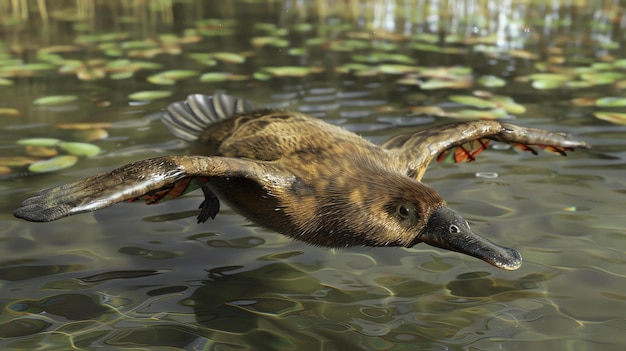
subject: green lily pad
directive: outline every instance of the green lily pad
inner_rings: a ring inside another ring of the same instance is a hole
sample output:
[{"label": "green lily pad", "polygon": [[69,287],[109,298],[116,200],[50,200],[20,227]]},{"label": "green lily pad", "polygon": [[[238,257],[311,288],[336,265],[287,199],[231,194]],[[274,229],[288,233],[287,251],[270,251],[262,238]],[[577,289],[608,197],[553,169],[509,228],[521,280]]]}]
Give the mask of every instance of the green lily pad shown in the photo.
[{"label": "green lily pad", "polygon": [[213,54],[213,58],[228,63],[244,63],[246,59],[245,58],[245,57],[239,54],[226,52],[219,52]]},{"label": "green lily pad", "polygon": [[626,125],[626,113],[603,112],[602,112],[594,112],[594,116],[599,119],[615,124]]},{"label": "green lily pad", "polygon": [[96,145],[87,143],[75,142],[64,142],[59,144],[59,148],[72,155],[76,156],[80,156],[89,157],[94,156],[100,153],[101,149]]},{"label": "green lily pad", "polygon": [[498,119],[506,117],[508,113],[504,109],[500,108],[489,110],[469,110],[469,109],[458,111],[458,116],[462,118],[475,119]]},{"label": "green lily pad", "polygon": [[264,81],[271,79],[271,74],[264,72],[256,72],[253,74],[253,78],[257,80]]},{"label": "green lily pad", "polygon": [[2,86],[6,86],[15,84],[12,80],[5,78],[0,78],[0,85]]},{"label": "green lily pad", "polygon": [[49,96],[41,97],[37,99],[34,101],[34,105],[44,106],[53,105],[58,105],[67,103],[72,102],[77,100],[77,96],[73,95],[52,95],[54,96]]},{"label": "green lily pad", "polygon": [[179,80],[180,80],[196,76],[200,74],[201,73],[195,70],[167,70],[169,71],[164,71],[159,73],[159,76],[160,75],[166,79]]},{"label": "green lily pad", "polygon": [[128,96],[129,99],[134,100],[154,100],[168,97],[172,95],[172,91],[163,91],[155,90],[153,91],[141,91],[133,93]]},{"label": "green lily pad", "polygon": [[508,112],[514,114],[521,114],[526,112],[526,108],[522,105],[515,102],[511,97],[507,96],[497,95],[493,95],[490,99],[500,107],[504,109]]},{"label": "green lily pad", "polygon": [[502,87],[506,85],[506,80],[503,79],[496,76],[490,75],[487,75],[480,77],[477,82],[481,85],[485,86],[486,87]]},{"label": "green lily pad", "polygon": [[621,107],[626,106],[626,98],[624,97],[604,97],[599,99],[595,101],[596,106],[605,107]]},{"label": "green lily pad", "polygon": [[31,138],[27,139],[22,139],[17,141],[17,144],[27,146],[49,147],[53,147],[58,145],[58,144],[62,142],[61,140],[53,138]]},{"label": "green lily pad", "polygon": [[208,72],[210,73],[205,73],[201,76],[199,80],[202,82],[222,82],[227,81],[232,74],[231,73],[219,72]]},{"label": "green lily pad", "polygon": [[306,32],[310,31],[314,28],[312,24],[308,23],[297,23],[299,24],[295,24],[292,29],[297,32]]},{"label": "green lily pad", "polygon": [[544,90],[555,89],[563,86],[565,82],[564,80],[534,80],[532,83],[532,87],[538,90]]},{"label": "green lily pad", "polygon": [[550,81],[566,81],[572,79],[571,75],[552,73],[535,73],[537,74],[532,74],[528,76],[531,80]]},{"label": "green lily pad", "polygon": [[454,102],[480,108],[494,108],[498,105],[496,103],[473,96],[459,95],[453,95],[448,97],[448,99]]},{"label": "green lily pad", "polygon": [[264,68],[264,70],[274,76],[281,77],[302,77],[306,76],[311,73],[311,69],[307,67],[295,66],[286,66],[282,67],[270,67]]},{"label": "green lily pad", "polygon": [[424,90],[449,89],[462,89],[467,88],[471,86],[471,79],[456,79],[452,80],[446,79],[433,78],[421,84],[420,83],[420,88]]},{"label": "green lily pad", "polygon": [[39,173],[50,172],[55,171],[67,168],[73,166],[77,161],[79,157],[72,155],[63,155],[61,156],[57,156],[47,160],[38,161],[31,164],[27,169],[31,172]]},{"label": "green lily pad", "polygon": [[[389,74],[404,74],[417,72],[417,68],[418,67],[409,65],[393,64],[384,64],[379,66],[378,65],[378,70],[381,72]],[[368,67],[369,69],[369,66],[365,66]]]}]

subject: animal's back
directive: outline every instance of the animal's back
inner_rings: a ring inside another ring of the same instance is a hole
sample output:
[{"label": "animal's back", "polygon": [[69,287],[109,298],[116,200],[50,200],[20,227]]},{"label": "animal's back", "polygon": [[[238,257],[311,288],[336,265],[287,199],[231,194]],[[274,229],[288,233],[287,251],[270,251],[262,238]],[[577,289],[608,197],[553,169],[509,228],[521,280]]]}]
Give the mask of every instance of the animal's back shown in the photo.
[{"label": "animal's back", "polygon": [[226,95],[192,95],[185,101],[178,102],[168,106],[168,112],[164,117],[165,124],[173,134],[185,140],[193,142],[189,153],[196,155],[219,156],[242,158],[264,161],[300,162],[305,161],[313,156],[320,159],[352,153],[358,150],[367,153],[381,151],[376,146],[343,128],[325,123],[319,120],[299,113],[273,109],[255,109],[246,100]]}]

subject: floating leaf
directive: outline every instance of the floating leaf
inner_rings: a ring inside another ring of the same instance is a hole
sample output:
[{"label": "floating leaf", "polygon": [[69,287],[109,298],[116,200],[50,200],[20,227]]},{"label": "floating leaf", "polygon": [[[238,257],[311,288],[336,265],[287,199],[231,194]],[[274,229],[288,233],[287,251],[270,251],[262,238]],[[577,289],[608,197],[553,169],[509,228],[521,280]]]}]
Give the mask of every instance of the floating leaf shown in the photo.
[{"label": "floating leaf", "polygon": [[14,85],[14,82],[12,80],[5,78],[0,78],[0,86],[7,86]]},{"label": "floating leaf", "polygon": [[271,75],[269,73],[263,72],[255,72],[253,75],[254,79],[265,81],[271,79]]},{"label": "floating leaf", "polygon": [[506,96],[498,95],[494,95],[489,99],[496,103],[500,107],[504,109],[508,112],[514,114],[520,114],[526,112],[526,108],[522,105],[515,102],[512,97]]},{"label": "floating leaf", "polygon": [[498,109],[486,110],[488,111],[480,110],[464,110],[458,111],[458,117],[462,118],[475,119],[497,119],[502,118],[507,116],[507,112],[503,109],[499,108]]},{"label": "floating leaf", "polygon": [[411,106],[407,108],[409,110],[411,115],[432,115],[443,116],[446,114],[444,110],[440,107],[436,106]]},{"label": "floating leaf", "polygon": [[231,63],[244,63],[245,61],[245,57],[239,54],[226,52],[219,52],[212,54],[214,58],[224,62]]},{"label": "floating leaf", "polygon": [[308,52],[306,48],[292,48],[288,50],[288,54],[294,56],[306,56]]},{"label": "floating leaf", "polygon": [[141,91],[133,93],[131,93],[128,97],[129,99],[134,100],[154,100],[168,97],[172,95],[172,91],[164,91],[155,90],[151,91]]},{"label": "floating leaf", "polygon": [[602,112],[594,112],[594,116],[599,119],[615,124],[626,125],[626,113],[603,112]]},{"label": "floating leaf", "polygon": [[595,98],[585,97],[581,97],[579,98],[575,98],[570,100],[571,105],[580,107],[593,106],[594,106],[597,99]]},{"label": "floating leaf", "polygon": [[118,72],[110,74],[109,78],[113,80],[119,80],[126,79],[130,78],[134,76],[134,72],[130,71],[128,72]]},{"label": "floating leaf", "polygon": [[[418,67],[409,65],[391,64],[384,64],[379,66],[378,65],[378,70],[381,72],[389,74],[404,74],[417,72],[417,68]],[[368,67],[370,66],[365,66]]]},{"label": "floating leaf", "polygon": [[11,108],[3,107],[1,108],[0,109],[0,115],[11,116],[21,116],[21,112],[18,110],[14,108]]},{"label": "floating leaf", "polygon": [[297,23],[299,24],[295,24],[292,29],[297,32],[305,32],[310,31],[314,28],[312,24],[306,23]]},{"label": "floating leaf", "polygon": [[532,87],[539,90],[544,90],[555,89],[563,86],[564,85],[564,81],[560,80],[534,80],[532,83]]},{"label": "floating leaf", "polygon": [[468,88],[472,86],[473,80],[471,76],[450,76],[450,78],[436,78],[430,79],[424,83],[420,84],[421,89],[425,90],[444,89],[442,88],[455,89],[464,89]]},{"label": "floating leaf", "polygon": [[33,163],[41,160],[40,158],[20,156],[11,156],[9,157],[0,157],[0,166],[17,167],[22,167]]},{"label": "floating leaf", "polygon": [[78,157],[71,155],[63,155],[61,156],[57,156],[47,160],[43,160],[32,163],[27,169],[31,172],[39,173],[50,172],[66,168],[73,166],[77,161]]},{"label": "floating leaf", "polygon": [[482,108],[493,108],[497,106],[497,104],[493,102],[476,97],[472,96],[460,95],[453,95],[448,97],[451,101],[475,107]]},{"label": "floating leaf", "polygon": [[52,147],[36,146],[26,146],[26,153],[31,156],[42,157],[51,157],[56,156],[58,155],[58,151],[57,149]]},{"label": "floating leaf", "polygon": [[626,106],[626,98],[622,97],[604,97],[596,100],[595,104],[597,105],[595,106],[606,107],[621,107]]},{"label": "floating leaf", "polygon": [[538,73],[527,76],[532,80],[553,81],[566,81],[572,79],[571,75],[560,74],[554,73]]},{"label": "floating leaf", "polygon": [[154,75],[153,75],[146,78],[148,82],[158,85],[173,85],[177,82],[174,79],[168,78],[162,75],[158,74]]},{"label": "floating leaf", "polygon": [[89,141],[100,140],[108,137],[108,132],[104,129],[88,129],[86,130],[78,130],[72,134],[73,138],[77,140],[85,141]]},{"label": "floating leaf", "polygon": [[481,85],[482,85],[486,87],[502,87],[506,85],[506,81],[503,79],[496,76],[490,75],[487,75],[480,77],[477,82]]},{"label": "floating leaf", "polygon": [[286,66],[284,67],[270,67],[264,68],[264,70],[274,76],[281,77],[289,76],[290,77],[303,77],[308,75],[311,71],[310,67],[292,66]]},{"label": "floating leaf", "polygon": [[101,149],[96,145],[87,143],[75,142],[64,142],[59,144],[59,148],[72,155],[77,156],[83,156],[87,157],[94,156],[100,153]]},{"label": "floating leaf", "polygon": [[195,70],[170,70],[159,73],[159,75],[167,79],[178,80],[184,79],[192,77],[199,75],[199,72]]},{"label": "floating leaf", "polygon": [[204,73],[200,78],[200,82],[220,82],[227,81],[232,74],[231,73],[215,72]]},{"label": "floating leaf", "polygon": [[587,80],[576,80],[572,81],[566,81],[564,85],[565,87],[572,88],[586,88],[601,84],[609,84],[607,83],[598,83],[593,81]]},{"label": "floating leaf", "polygon": [[53,138],[32,138],[28,139],[22,139],[17,141],[17,144],[27,146],[48,147],[54,147],[61,143],[61,140]]},{"label": "floating leaf", "polygon": [[57,128],[62,129],[69,129],[84,130],[93,129],[108,128],[112,126],[112,123],[108,122],[102,122],[98,123],[61,123],[56,125]]},{"label": "floating leaf", "polygon": [[52,96],[49,96],[41,97],[35,100],[33,104],[43,106],[54,105],[58,105],[67,103],[72,102],[77,100],[77,96],[73,95],[56,95]]}]

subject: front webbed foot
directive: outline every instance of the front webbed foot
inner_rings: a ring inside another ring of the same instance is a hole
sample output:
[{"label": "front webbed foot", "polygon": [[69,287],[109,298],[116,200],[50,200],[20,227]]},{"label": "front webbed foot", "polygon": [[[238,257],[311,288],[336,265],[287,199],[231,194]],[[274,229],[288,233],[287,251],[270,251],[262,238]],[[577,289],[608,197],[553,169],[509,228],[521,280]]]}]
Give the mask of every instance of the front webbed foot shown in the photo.
[{"label": "front webbed foot", "polygon": [[214,219],[219,211],[220,206],[220,202],[218,197],[212,192],[206,184],[201,187],[204,194],[205,200],[199,205],[200,212],[197,218],[197,223],[202,223],[206,222],[209,218]]}]

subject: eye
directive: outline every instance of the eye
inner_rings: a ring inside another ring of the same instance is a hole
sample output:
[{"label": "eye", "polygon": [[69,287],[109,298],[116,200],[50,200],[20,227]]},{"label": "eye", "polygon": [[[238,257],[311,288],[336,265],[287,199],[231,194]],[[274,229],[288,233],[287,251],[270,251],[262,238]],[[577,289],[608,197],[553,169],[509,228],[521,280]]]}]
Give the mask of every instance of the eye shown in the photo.
[{"label": "eye", "polygon": [[458,226],[453,224],[449,226],[449,231],[451,234],[455,234],[459,232],[460,230]]},{"label": "eye", "polygon": [[411,209],[409,206],[405,205],[400,205],[398,208],[398,213],[401,217],[406,218],[411,214]]}]

